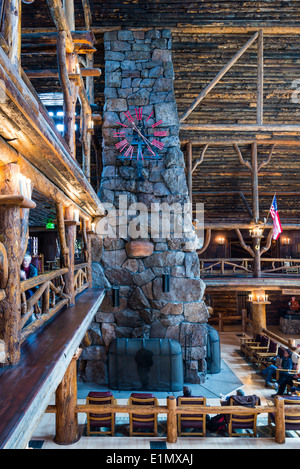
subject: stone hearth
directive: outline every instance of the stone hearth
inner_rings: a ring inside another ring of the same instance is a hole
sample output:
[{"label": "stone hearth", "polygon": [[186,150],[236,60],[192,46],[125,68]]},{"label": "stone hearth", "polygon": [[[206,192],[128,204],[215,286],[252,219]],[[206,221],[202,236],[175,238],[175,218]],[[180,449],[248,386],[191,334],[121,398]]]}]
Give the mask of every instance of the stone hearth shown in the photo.
[{"label": "stone hearth", "polygon": [[[83,380],[104,383],[108,382],[106,361],[108,348],[112,339],[120,337],[137,338],[168,338],[177,340],[181,344],[185,358],[186,382],[199,383],[205,381],[206,365],[207,321],[209,314],[203,299],[205,286],[200,276],[198,255],[195,250],[198,242],[191,219],[186,208],[189,202],[185,171],[185,163],[179,140],[179,123],[173,87],[174,76],[171,51],[171,34],[169,30],[132,31],[122,30],[104,32],[105,62],[105,105],[103,119],[103,162],[102,181],[99,195],[103,203],[112,203],[117,210],[117,222],[122,228],[137,216],[137,210],[126,211],[127,220],[123,223],[124,209],[120,204],[119,196],[127,196],[128,205],[138,203],[149,209],[155,204],[179,204],[185,216],[185,230],[180,237],[174,236],[173,231],[177,218],[172,219],[170,236],[164,236],[149,214],[145,214],[148,226],[152,228],[147,234],[141,233],[139,240],[147,241],[150,255],[137,256],[130,243],[133,239],[130,233],[119,235],[115,238],[94,236],[92,243],[93,253],[93,282],[95,286],[106,287],[106,296],[89,330],[80,362],[79,374]],[[121,128],[116,122],[126,123],[125,111],[136,117],[135,110],[142,107],[145,116],[151,116],[148,121],[151,134],[152,124],[162,120],[159,129],[168,132],[160,141],[165,145],[159,152],[162,159],[152,161],[144,160],[138,176],[136,158],[121,160],[117,158],[120,153],[115,146],[117,141],[113,134]],[[120,305],[112,308],[112,294],[111,287],[116,283],[120,288]],[[163,292],[163,274],[170,275],[170,290]]]}]

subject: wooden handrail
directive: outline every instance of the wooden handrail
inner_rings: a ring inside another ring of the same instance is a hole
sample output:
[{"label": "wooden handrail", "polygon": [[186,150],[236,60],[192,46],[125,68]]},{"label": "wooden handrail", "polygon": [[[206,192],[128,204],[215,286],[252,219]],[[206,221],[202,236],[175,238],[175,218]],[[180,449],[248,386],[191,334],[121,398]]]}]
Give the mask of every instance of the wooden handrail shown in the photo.
[{"label": "wooden handrail", "polygon": [[52,271],[51,271],[41,275],[25,280],[20,283],[20,292],[22,293],[34,287],[35,287],[60,276],[68,272],[68,268],[64,268]]},{"label": "wooden handrail", "polygon": [[[132,405],[106,404],[101,406],[93,404],[77,404],[75,407],[75,413],[94,413],[98,414],[113,413],[124,413],[129,414],[136,413],[144,415],[149,414],[167,414],[167,441],[170,443],[176,443],[177,437],[176,416],[182,413],[192,415],[200,413],[204,415],[213,414],[229,414],[245,415],[250,413],[254,414],[271,413],[275,413],[275,441],[280,444],[285,443],[285,425],[284,421],[285,411],[287,411],[287,416],[299,411],[300,405],[294,405],[284,406],[284,399],[281,397],[276,398],[274,405],[262,405],[251,408],[242,406],[178,406],[175,397],[172,396],[167,398],[167,405],[146,405],[148,406]],[[45,412],[50,413],[58,413],[58,408],[54,405],[49,405]]]}]

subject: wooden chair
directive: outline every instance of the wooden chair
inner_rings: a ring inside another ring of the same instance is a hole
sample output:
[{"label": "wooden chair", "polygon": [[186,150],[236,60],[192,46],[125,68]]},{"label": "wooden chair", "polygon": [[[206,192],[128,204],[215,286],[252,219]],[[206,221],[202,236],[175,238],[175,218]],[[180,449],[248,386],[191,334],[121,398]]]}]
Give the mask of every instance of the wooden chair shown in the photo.
[{"label": "wooden chair", "polygon": [[[257,413],[251,412],[251,408],[249,406],[249,413],[241,414],[230,414],[227,425],[229,437],[238,436],[245,436],[245,433],[238,433],[234,431],[240,429],[251,430],[253,433],[247,433],[247,435],[255,437],[257,436]],[[243,396],[246,402],[247,398],[252,398],[254,405],[260,405],[260,399],[255,395],[253,396]],[[235,402],[233,397],[230,397],[229,402],[229,406],[240,405],[244,404],[239,404]]]},{"label": "wooden chair", "polygon": [[[144,414],[130,413],[129,419],[130,423],[130,436],[136,435],[151,436],[157,436],[157,414]],[[128,401],[128,405],[153,405],[157,406],[158,402],[157,398],[153,394],[147,393],[132,393]],[[140,431],[145,430],[147,431]]]},{"label": "wooden chair", "polygon": [[259,351],[263,352],[268,350],[269,339],[267,336],[263,335],[261,338],[260,343],[258,344],[249,344],[245,350],[245,354],[252,362],[252,357],[254,353],[255,352]]},{"label": "wooden chair", "polygon": [[[285,416],[285,430],[292,431],[300,431],[300,396],[287,396],[283,395],[284,401],[284,406],[293,405],[298,405],[299,410],[295,411],[290,411],[286,409],[284,410]],[[271,428],[275,428],[275,413],[268,413],[268,424]]]},{"label": "wooden chair", "polygon": [[259,349],[255,350],[252,355],[252,363],[256,365],[261,369],[263,368],[263,362],[267,362],[267,359],[276,357],[278,352],[278,343],[270,339],[267,351],[262,351]]},{"label": "wooden chair", "polygon": [[248,346],[253,345],[259,345],[261,340],[261,334],[257,334],[255,338],[245,337],[241,337],[240,342],[240,349],[242,353],[246,354],[246,350]]},{"label": "wooden chair", "polygon": [[[178,416],[178,436],[206,436],[206,414],[183,414],[179,413]],[[206,398],[201,396],[189,397],[178,397],[177,402],[178,406],[206,406]],[[188,429],[191,431],[182,431]],[[196,432],[191,430],[197,430]]]},{"label": "wooden chair", "polygon": [[[87,413],[87,436],[91,435],[100,434],[106,434],[114,436],[115,430],[115,413],[105,413],[100,414],[94,413]],[[90,404],[102,406],[109,404],[115,404],[116,402],[111,392],[102,392],[90,391],[86,399],[86,404]],[[100,428],[107,428],[107,430],[102,430],[101,432]]]}]

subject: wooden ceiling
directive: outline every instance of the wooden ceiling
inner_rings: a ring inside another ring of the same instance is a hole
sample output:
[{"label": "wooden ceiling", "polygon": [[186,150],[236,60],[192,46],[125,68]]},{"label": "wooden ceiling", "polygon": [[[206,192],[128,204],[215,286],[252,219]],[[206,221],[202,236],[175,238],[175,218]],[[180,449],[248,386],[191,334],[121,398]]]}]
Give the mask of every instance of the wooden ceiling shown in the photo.
[{"label": "wooden ceiling", "polygon": [[[218,1],[136,0],[130,1],[114,0],[90,1],[93,15],[92,27],[97,41],[97,51],[94,55],[95,66],[103,70],[102,76],[95,79],[95,100],[101,115],[103,110],[105,73],[104,66],[103,32],[110,29],[121,28],[172,28],[172,44],[175,79],[174,88],[179,116],[183,113],[196,97],[251,36],[251,33],[204,34],[192,28],[214,26],[293,27],[300,26],[299,1]],[[214,196],[214,192],[243,192],[247,201],[251,207],[251,178],[249,170],[240,163],[233,145],[223,145],[214,146],[210,145],[201,164],[193,175],[194,202],[205,202],[205,218],[212,219],[233,218],[247,221],[250,217],[239,194]],[[243,124],[256,123],[257,63],[257,43],[254,43],[187,119],[186,123]],[[300,105],[292,99],[294,80],[300,79],[300,35],[266,35],[264,39],[264,124],[300,124]],[[300,198],[299,171],[300,146],[282,145],[275,147],[271,162],[260,171],[259,182],[261,217],[266,216],[272,199],[272,195],[276,190],[279,210],[286,220],[299,221]],[[41,0],[30,5],[22,4],[23,32],[55,28],[45,0]],[[225,132],[221,133],[181,131],[180,135],[184,150],[186,141],[197,139],[212,139],[225,140],[255,138],[257,134]],[[55,56],[40,55],[22,55],[22,65],[24,69],[57,68]],[[58,79],[33,80],[31,80],[38,93],[60,91]],[[75,0],[76,12],[76,30],[84,29],[84,21],[81,0]],[[298,134],[264,133],[263,138],[276,139],[299,139]],[[271,145],[258,145],[259,162],[265,161]],[[250,145],[242,145],[241,150],[245,159],[250,159]],[[203,144],[193,147],[193,157],[198,158],[203,148]],[[101,141],[101,126],[96,130]]]}]

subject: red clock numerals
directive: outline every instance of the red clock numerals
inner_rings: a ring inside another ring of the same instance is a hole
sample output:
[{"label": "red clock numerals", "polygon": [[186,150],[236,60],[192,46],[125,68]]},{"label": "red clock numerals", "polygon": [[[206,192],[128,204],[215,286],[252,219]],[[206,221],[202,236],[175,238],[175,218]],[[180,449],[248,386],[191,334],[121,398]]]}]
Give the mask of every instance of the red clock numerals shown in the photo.
[{"label": "red clock numerals", "polygon": [[124,137],[126,136],[126,132],[124,131],[117,131],[119,132],[114,132],[113,135],[113,137]]},{"label": "red clock numerals", "polygon": [[153,135],[157,137],[163,137],[167,136],[167,131],[154,131]]},{"label": "red clock numerals", "polygon": [[160,142],[155,139],[153,139],[151,143],[154,146],[161,150],[163,149],[164,145],[164,143]]},{"label": "red clock numerals", "polygon": [[125,139],[115,144],[116,147],[121,153],[129,144],[127,140],[128,139]]},{"label": "red clock numerals", "polygon": [[152,128],[154,128],[158,126],[163,123],[162,119],[156,122],[157,123],[152,124]]},{"label": "red clock numerals", "polygon": [[116,121],[116,124],[120,125],[126,128],[128,127],[128,126],[124,124],[119,121]]},{"label": "red clock numerals", "polygon": [[154,111],[152,111],[146,120],[146,122],[150,119]]},{"label": "red clock numerals", "polygon": [[127,149],[124,154],[125,157],[129,157],[129,155],[131,160],[132,158],[134,149],[132,145],[130,145]]},{"label": "red clock numerals", "polygon": [[140,108],[135,108],[136,116],[137,120],[139,121],[143,120],[142,119],[143,108],[142,107]]},{"label": "red clock numerals", "polygon": [[134,123],[134,120],[129,111],[128,111],[124,113],[127,118],[130,122]]}]

